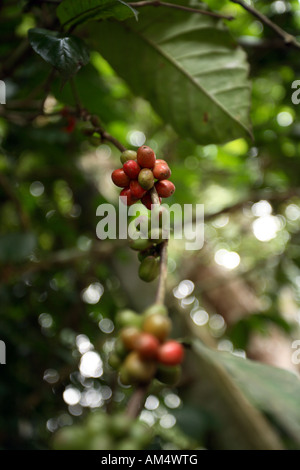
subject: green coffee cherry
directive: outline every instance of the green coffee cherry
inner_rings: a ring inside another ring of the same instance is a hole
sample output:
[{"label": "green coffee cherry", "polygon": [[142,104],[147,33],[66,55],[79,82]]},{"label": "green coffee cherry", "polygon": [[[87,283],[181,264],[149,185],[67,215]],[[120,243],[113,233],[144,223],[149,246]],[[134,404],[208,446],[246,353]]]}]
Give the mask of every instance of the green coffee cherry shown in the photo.
[{"label": "green coffee cherry", "polygon": [[53,444],[53,448],[56,450],[84,450],[87,445],[86,438],[86,434],[84,428],[77,426],[69,426],[61,429],[55,434]]},{"label": "green coffee cherry", "polygon": [[154,185],[154,178],[153,174],[151,170],[147,168],[143,168],[140,172],[138,176],[138,181],[140,185],[143,189],[147,190],[151,189]]},{"label": "green coffee cherry", "polygon": [[130,438],[133,438],[137,445],[141,446],[141,448],[143,448],[149,445],[151,441],[153,436],[153,432],[152,430],[147,424],[140,421],[135,421],[132,425],[130,429]]},{"label": "green coffee cherry", "polygon": [[167,316],[168,315],[168,311],[165,305],[161,304],[155,304],[151,305],[144,311],[142,315],[145,317],[150,316],[155,314]]},{"label": "green coffee cherry", "polygon": [[126,161],[131,160],[136,160],[137,158],[137,152],[136,152],[133,150],[126,150],[121,154],[120,159],[120,160],[123,165]]},{"label": "green coffee cherry", "polygon": [[88,448],[83,450],[112,450],[114,449],[113,444],[113,442],[110,436],[105,435],[101,434],[103,435],[95,436],[89,441]]},{"label": "green coffee cherry", "polygon": [[121,451],[132,450],[142,450],[141,447],[138,446],[137,442],[133,439],[125,439],[123,440],[117,444],[117,450]]},{"label": "green coffee cherry", "polygon": [[152,246],[153,242],[148,239],[146,239],[138,238],[131,243],[130,248],[136,251],[143,251],[148,249]]},{"label": "green coffee cherry", "polygon": [[119,414],[112,415],[110,421],[109,426],[109,430],[113,436],[113,437],[117,438],[126,437],[128,434],[130,430],[132,422],[132,419],[124,414],[125,413],[117,413]]},{"label": "green coffee cherry", "polygon": [[147,256],[141,263],[139,269],[139,276],[142,280],[146,282],[150,282],[154,280],[159,275],[159,271],[160,267],[159,260],[153,256]]},{"label": "green coffee cherry", "polygon": [[121,328],[129,326],[134,326],[138,328],[140,328],[142,324],[143,320],[142,315],[138,314],[132,310],[128,309],[126,309],[117,313],[115,321],[118,328]]},{"label": "green coffee cherry", "polygon": [[131,376],[130,376],[129,372],[126,367],[123,366],[125,365],[122,365],[119,372],[119,377],[121,384],[126,385],[124,386],[132,385],[133,381]]},{"label": "green coffee cherry", "polygon": [[86,422],[86,430],[87,432],[90,436],[99,434],[104,433],[106,432],[109,420],[107,415],[106,414],[102,412],[97,411],[89,414],[89,415]]},{"label": "green coffee cherry", "polygon": [[109,366],[113,368],[114,370],[118,370],[121,364],[121,359],[119,355],[114,352],[111,352],[109,356],[108,361]]},{"label": "green coffee cherry", "polygon": [[114,350],[116,354],[120,359],[124,359],[128,352],[128,351],[120,337],[118,337],[115,342],[114,345]]}]

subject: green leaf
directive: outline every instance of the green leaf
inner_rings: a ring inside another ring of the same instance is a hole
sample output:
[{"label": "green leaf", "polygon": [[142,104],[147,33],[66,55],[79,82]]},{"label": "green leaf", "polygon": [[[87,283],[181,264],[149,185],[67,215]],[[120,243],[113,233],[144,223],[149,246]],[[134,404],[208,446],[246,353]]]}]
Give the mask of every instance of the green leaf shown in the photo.
[{"label": "green leaf", "polygon": [[122,21],[133,16],[137,19],[138,14],[136,10],[122,0],[65,0],[57,7],[57,15],[60,21],[63,26],[74,27],[91,19],[96,20],[112,17]]},{"label": "green leaf", "polygon": [[210,350],[197,340],[193,344],[193,349],[201,359],[210,365],[211,370],[220,368],[230,377],[234,384],[238,388],[254,407],[272,417],[275,422],[292,438],[295,443],[300,444],[300,404],[299,400],[300,392],[300,381],[298,376],[289,371],[274,367],[250,360],[237,357],[231,354]]},{"label": "green leaf", "polygon": [[41,56],[44,60],[58,70],[66,80],[70,78],[77,73],[80,68],[88,63],[90,57],[89,50],[85,43],[80,39],[74,36],[60,37],[58,32],[51,31],[43,29],[36,28],[30,29],[28,35],[30,43],[35,52]]},{"label": "green leaf", "polygon": [[36,246],[36,238],[34,234],[30,233],[10,233],[12,234],[0,235],[0,262],[20,262],[25,260],[31,255],[33,251]]},{"label": "green leaf", "polygon": [[251,136],[251,127],[249,118],[250,98],[250,84],[248,80],[248,66],[244,51],[237,46],[222,22],[214,18],[161,7],[159,8],[148,7],[143,9],[138,22],[131,20],[121,23],[110,21],[89,27],[92,45],[103,55],[121,77],[125,79],[134,92],[150,101],[157,113],[181,135],[185,137],[191,137],[201,144],[222,143],[238,138]]}]

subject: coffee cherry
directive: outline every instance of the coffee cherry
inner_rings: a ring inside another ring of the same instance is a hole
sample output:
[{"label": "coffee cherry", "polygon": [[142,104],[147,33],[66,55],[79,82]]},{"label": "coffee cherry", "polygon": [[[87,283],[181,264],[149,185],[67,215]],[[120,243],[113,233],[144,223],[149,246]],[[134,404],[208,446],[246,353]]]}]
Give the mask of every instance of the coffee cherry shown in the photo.
[{"label": "coffee cherry", "polygon": [[55,435],[53,443],[54,450],[81,450],[85,449],[87,445],[86,440],[86,434],[84,428],[80,426],[67,426],[60,429]]},{"label": "coffee cherry", "polygon": [[134,180],[130,182],[130,190],[132,194],[135,198],[140,199],[146,194],[146,190],[142,188],[138,181]]},{"label": "coffee cherry", "polygon": [[137,151],[137,161],[139,165],[143,168],[150,168],[150,169],[154,167],[156,158],[154,151],[149,147],[144,145],[144,146],[139,147]]},{"label": "coffee cherry", "polygon": [[163,342],[168,336],[171,330],[171,322],[169,318],[163,315],[157,314],[153,314],[146,317],[143,323],[143,331],[151,334],[155,336],[159,341]]},{"label": "coffee cherry", "polygon": [[155,165],[153,169],[153,174],[156,179],[161,180],[168,179],[171,175],[171,171],[167,163],[163,160],[156,160]]},{"label": "coffee cherry", "polygon": [[123,165],[126,161],[131,160],[136,160],[137,158],[137,152],[132,150],[127,150],[123,152],[120,157],[121,162]]},{"label": "coffee cherry", "polygon": [[[141,199],[142,204],[149,210],[151,210],[154,206],[152,202],[151,196],[150,192],[147,192]],[[161,198],[159,198],[159,202],[161,203]]]},{"label": "coffee cherry", "polygon": [[145,168],[141,170],[138,176],[138,181],[142,188],[146,190],[148,190],[152,188],[154,184],[154,178],[153,174],[151,170],[147,168]]},{"label": "coffee cherry", "polygon": [[121,384],[125,386],[132,385],[133,381],[129,374],[129,373],[125,366],[124,368],[124,363],[120,368],[119,375],[119,377]]},{"label": "coffee cherry", "polygon": [[128,351],[125,346],[123,342],[119,336],[114,343],[114,352],[121,358],[119,359],[124,359],[126,356],[128,352]]},{"label": "coffee cherry", "polygon": [[131,350],[135,349],[136,342],[141,333],[139,329],[133,326],[131,328],[130,326],[125,328],[121,331],[120,337],[126,349]]},{"label": "coffee cherry", "polygon": [[134,382],[141,383],[145,383],[150,382],[154,375],[156,371],[156,366],[155,362],[143,360],[140,356],[136,351],[131,351],[133,352],[129,353],[124,362],[122,368],[127,373],[129,378]]},{"label": "coffee cherry", "polygon": [[171,181],[167,180],[162,180],[155,183],[155,187],[159,196],[165,198],[167,198],[171,196],[175,191],[175,187],[173,183]]},{"label": "coffee cherry", "polygon": [[113,442],[110,436],[105,435],[101,434],[103,435],[97,435],[92,437],[91,439],[89,438],[87,442],[87,445],[83,450],[97,451],[102,450],[109,450],[113,448]]},{"label": "coffee cherry", "polygon": [[148,256],[141,262],[138,273],[140,278],[141,279],[146,282],[152,282],[159,274],[159,260],[153,256]]},{"label": "coffee cherry", "polygon": [[136,251],[142,251],[146,250],[151,247],[153,243],[148,239],[138,238],[131,243],[130,248]]},{"label": "coffee cherry", "polygon": [[130,183],[130,179],[129,178],[125,173],[123,169],[118,169],[114,170],[111,176],[112,180],[116,186],[123,188],[128,187]]},{"label": "coffee cherry", "polygon": [[160,364],[158,367],[156,375],[156,379],[165,384],[169,385],[173,385],[173,386],[177,384],[180,378],[181,374],[181,367],[180,365],[174,366],[167,366]]},{"label": "coffee cherry", "polygon": [[123,413],[116,413],[118,414],[111,415],[108,428],[109,432],[115,438],[119,438],[126,437],[130,431],[131,426],[132,424],[132,420],[130,417]]},{"label": "coffee cherry", "polygon": [[158,352],[158,361],[164,365],[173,366],[180,364],[182,362],[184,355],[184,350],[182,345],[176,341],[174,340],[170,340],[161,345]]},{"label": "coffee cherry", "polygon": [[133,196],[131,192],[129,187],[126,188],[125,188],[120,192],[120,196],[121,200],[125,205],[130,206],[136,203],[138,199]]},{"label": "coffee cherry", "polygon": [[121,359],[118,354],[114,353],[116,352],[111,352],[108,358],[108,363],[110,367],[116,370],[119,369],[119,368],[121,364]]},{"label": "coffee cherry", "polygon": [[134,160],[127,160],[123,165],[123,169],[126,175],[132,180],[134,180],[138,178],[139,173],[141,169],[138,163]]},{"label": "coffee cherry", "polygon": [[157,338],[154,336],[148,333],[142,333],[136,338],[135,345],[135,349],[140,355],[143,359],[156,359],[159,346],[159,342]]},{"label": "coffee cherry", "polygon": [[138,420],[137,420],[132,423],[132,424],[130,428],[130,438],[133,438],[135,442],[135,445],[140,445],[142,450],[143,449],[147,448],[152,440],[153,436],[153,429],[148,425],[145,423]]},{"label": "coffee cherry", "polygon": [[138,328],[142,327],[143,320],[143,316],[129,309],[125,309],[118,312],[115,319],[115,322],[118,328],[123,328],[129,326],[134,326]]},{"label": "coffee cherry", "polygon": [[152,305],[151,305],[143,312],[143,316],[145,317],[156,314],[166,316],[168,315],[168,311],[164,304],[154,304]]},{"label": "coffee cherry", "polygon": [[100,411],[97,411],[93,413],[89,413],[86,423],[86,428],[87,434],[91,435],[100,434],[105,434],[108,426],[109,425],[110,417],[104,413]]},{"label": "coffee cherry", "polygon": [[142,450],[142,446],[141,448],[136,441],[136,440],[130,438],[126,438],[119,441],[117,441],[116,445],[115,450],[120,451],[128,451],[133,449],[136,450]]}]

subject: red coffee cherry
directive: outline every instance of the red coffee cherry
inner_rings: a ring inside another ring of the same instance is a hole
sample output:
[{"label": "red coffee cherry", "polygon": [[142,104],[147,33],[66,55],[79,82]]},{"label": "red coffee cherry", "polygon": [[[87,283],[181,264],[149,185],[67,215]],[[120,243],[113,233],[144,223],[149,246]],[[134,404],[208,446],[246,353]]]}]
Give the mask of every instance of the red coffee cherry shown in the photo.
[{"label": "red coffee cherry", "polygon": [[153,169],[153,174],[155,178],[159,180],[163,180],[168,179],[171,175],[171,171],[167,163],[163,160],[156,160],[155,165]]},{"label": "red coffee cherry", "polygon": [[151,189],[154,185],[154,178],[153,174],[151,170],[147,168],[143,168],[139,173],[138,177],[138,181],[141,186],[146,190],[147,190]]},{"label": "red coffee cherry", "polygon": [[125,205],[130,206],[137,202],[138,199],[133,196],[131,192],[129,187],[127,187],[122,190],[120,194],[121,200]]},{"label": "red coffee cherry", "polygon": [[161,180],[163,181],[158,181],[155,185],[157,192],[160,197],[167,198],[171,196],[175,191],[175,186],[171,181],[167,180]]},{"label": "red coffee cherry", "polygon": [[136,180],[132,180],[130,183],[130,190],[132,194],[135,198],[140,199],[146,194],[146,190],[142,188],[138,181]]},{"label": "red coffee cherry", "polygon": [[170,340],[161,345],[158,351],[158,361],[163,364],[169,366],[173,366],[178,365],[182,362],[184,355],[184,349],[182,345],[176,341],[174,340]]},{"label": "red coffee cherry", "polygon": [[137,151],[137,161],[139,165],[143,168],[153,168],[155,164],[156,158],[154,151],[149,147],[144,145],[144,146],[139,147]]},{"label": "red coffee cherry", "polygon": [[[147,209],[151,210],[152,201],[150,192],[148,191],[141,199],[142,204],[146,206]],[[161,198],[159,198],[159,202],[161,203]]]},{"label": "red coffee cherry", "polygon": [[129,178],[126,174],[123,169],[118,169],[114,170],[111,176],[112,180],[116,186],[123,188],[127,187],[130,183],[130,179]]},{"label": "red coffee cherry", "polygon": [[129,160],[125,162],[123,166],[123,169],[126,175],[132,180],[136,180],[138,177],[141,168],[138,163],[134,160]]},{"label": "red coffee cherry", "polygon": [[157,338],[154,336],[148,333],[142,333],[136,338],[135,345],[135,349],[143,359],[156,359],[158,351],[159,346],[159,342]]}]

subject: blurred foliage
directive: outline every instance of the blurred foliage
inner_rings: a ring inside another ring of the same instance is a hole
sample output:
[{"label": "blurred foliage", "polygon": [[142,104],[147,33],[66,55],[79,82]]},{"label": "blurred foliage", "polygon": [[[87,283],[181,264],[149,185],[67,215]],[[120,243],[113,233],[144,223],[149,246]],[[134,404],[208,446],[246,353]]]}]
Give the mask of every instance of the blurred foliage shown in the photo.
[{"label": "blurred foliage", "polygon": [[[99,241],[96,236],[96,208],[105,201],[118,206],[118,192],[110,180],[111,171],[119,165],[119,152],[109,144],[83,134],[90,125],[67,112],[76,107],[70,83],[62,84],[62,78],[28,45],[27,34],[32,27],[60,32],[55,3],[7,0],[0,3],[0,74],[6,85],[6,105],[0,105],[0,339],[6,343],[7,365],[1,367],[0,400],[0,449],[42,449],[53,447],[53,433],[78,431],[78,438],[93,419],[122,416],[133,388],[119,384],[107,362],[114,340],[114,320],[119,309],[130,308],[140,312],[154,301],[155,285],[145,285],[137,278],[138,261],[123,240]],[[300,76],[299,51],[288,47],[268,28],[236,4],[217,0],[206,0],[210,9],[235,16],[235,20],[226,23],[235,44],[240,44],[246,50],[252,86],[251,112],[254,140],[239,138],[223,145],[203,145],[203,141],[180,136],[173,130],[174,118],[162,119],[153,109],[160,110],[150,92],[144,95],[149,101],[132,93],[130,86],[139,93],[145,78],[136,56],[136,69],[121,76],[133,75],[139,86],[128,84],[114,72],[111,64],[100,55],[101,41],[116,46],[114,36],[109,36],[110,24],[99,22],[99,48],[90,51],[90,63],[80,68],[74,79],[81,106],[98,115],[104,128],[129,148],[136,148],[145,142],[170,164],[176,191],[169,202],[183,204],[205,203],[205,247],[198,252],[187,252],[179,240],[170,240],[167,302],[174,325],[172,336],[185,338],[188,345],[191,336],[198,336],[209,345],[235,354],[251,356],[251,340],[271,338],[273,329],[287,341],[288,355],[292,356],[292,341],[299,337],[300,270],[300,208],[299,204],[300,142],[299,109],[291,102],[292,82]],[[172,390],[156,382],[152,385],[139,420],[133,426],[123,448],[178,449],[237,448],[236,433],[223,432],[231,417],[209,390],[206,376],[196,381],[197,355],[189,353],[181,382]],[[291,34],[296,35],[300,25],[299,4],[297,0],[264,2],[254,0],[255,7]],[[278,403],[271,409],[254,401],[287,447],[295,448],[299,443],[272,414]],[[236,289],[248,306],[228,318],[225,306],[234,296],[227,284],[240,280]],[[165,78],[159,85],[161,95],[172,102],[185,97],[180,86],[174,89]],[[143,422],[151,428],[150,437],[142,441],[133,430]],[[87,42],[91,22],[80,29],[80,39]],[[97,448],[109,448],[114,444],[102,441],[99,428]],[[282,401],[290,387],[282,383]],[[140,8],[140,19],[150,9]],[[223,287],[221,298],[217,298],[217,287]],[[291,361],[286,367],[297,371]],[[243,376],[243,390],[248,387]],[[245,290],[252,295],[245,299]]]}]

